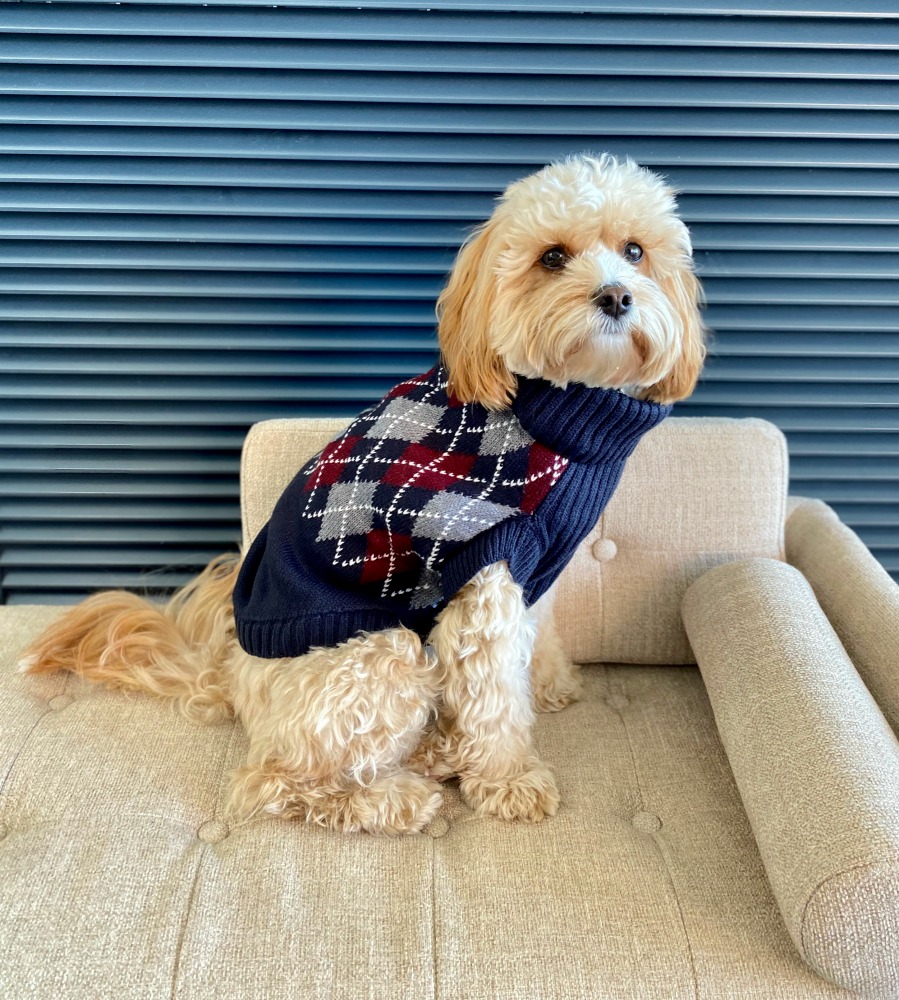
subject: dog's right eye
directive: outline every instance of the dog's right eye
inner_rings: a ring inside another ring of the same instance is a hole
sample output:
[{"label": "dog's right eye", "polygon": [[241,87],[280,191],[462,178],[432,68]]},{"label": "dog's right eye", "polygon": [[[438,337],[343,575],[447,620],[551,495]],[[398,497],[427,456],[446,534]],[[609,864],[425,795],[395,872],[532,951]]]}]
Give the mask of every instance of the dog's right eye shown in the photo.
[{"label": "dog's right eye", "polygon": [[568,256],[562,247],[556,246],[547,250],[540,259],[541,264],[548,269],[553,270],[561,269],[568,261]]}]

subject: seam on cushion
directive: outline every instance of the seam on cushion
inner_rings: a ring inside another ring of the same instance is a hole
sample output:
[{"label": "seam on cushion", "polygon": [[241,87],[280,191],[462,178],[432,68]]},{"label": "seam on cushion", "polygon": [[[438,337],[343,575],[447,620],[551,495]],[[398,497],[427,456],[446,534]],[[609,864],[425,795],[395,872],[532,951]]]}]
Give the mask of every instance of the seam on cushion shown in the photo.
[{"label": "seam on cushion", "polygon": [[432,994],[433,1000],[438,1000],[438,973],[437,950],[436,913],[435,868],[435,844],[432,838],[430,844],[431,870],[431,935],[432,957]]},{"label": "seam on cushion", "polygon": [[[180,970],[182,952],[199,883],[202,864],[211,845],[200,841],[200,846],[191,886],[186,905],[185,912],[175,949],[173,960],[172,983],[170,995],[170,1000],[176,1000],[178,989],[178,978]],[[231,725],[231,733],[227,744],[222,756],[216,799],[212,814],[213,819],[219,814],[219,803],[225,771],[235,739],[237,724],[235,719]]]},{"label": "seam on cushion", "polygon": [[[18,748],[12,756],[9,766],[0,783],[0,811],[2,811],[2,797],[9,779],[19,758],[26,747],[36,729],[47,716],[53,714],[53,709],[47,707],[43,713],[38,717],[23,738]],[[65,694],[71,685],[73,673],[65,673],[65,682],[60,693]]]},{"label": "seam on cushion", "polygon": [[808,950],[806,944],[806,925],[809,907],[816,896],[830,882],[851,872],[866,868],[873,868],[888,862],[899,863],[899,854],[889,854],[872,861],[865,861],[856,863],[825,877],[818,882],[810,892],[802,908],[799,925],[801,950],[803,959],[810,964],[812,964],[808,956]]},{"label": "seam on cushion", "polygon": [[175,950],[173,962],[173,970],[170,1000],[176,1000],[178,989],[178,978],[180,970],[181,956],[187,929],[197,890],[202,863],[207,845],[203,844],[199,849],[197,861],[195,865],[191,887],[186,904],[185,913]]},{"label": "seam on cushion", "polygon": [[778,548],[779,558],[782,562],[786,557],[786,527],[789,491],[789,481],[790,467],[789,450],[785,435],[778,429],[777,434],[781,446],[780,451],[786,476],[781,477],[780,486],[780,509],[781,513],[778,526]]},{"label": "seam on cushion", "polygon": [[239,485],[241,498],[242,531],[241,548],[244,549],[248,548],[248,528],[247,493],[244,488],[243,479],[243,469],[249,467],[250,457],[256,446],[256,436],[253,432],[255,428],[251,427],[250,431],[246,440],[241,463],[241,473]]},{"label": "seam on cushion", "polygon": [[[651,839],[662,861],[673,898],[687,951],[696,1000],[700,999],[700,994],[693,949],[673,875],[667,856],[657,835],[653,833]],[[627,722],[622,711],[615,709],[620,719],[626,739],[633,772],[641,809],[645,811],[646,803],[641,784],[633,746]]]},{"label": "seam on cushion", "polygon": [[[605,602],[604,584],[605,580],[601,560],[597,563],[599,574],[598,587],[600,603],[599,628],[599,660],[604,661],[605,625]],[[606,515],[604,511],[600,516],[597,526],[601,537],[605,537],[605,523]]]}]

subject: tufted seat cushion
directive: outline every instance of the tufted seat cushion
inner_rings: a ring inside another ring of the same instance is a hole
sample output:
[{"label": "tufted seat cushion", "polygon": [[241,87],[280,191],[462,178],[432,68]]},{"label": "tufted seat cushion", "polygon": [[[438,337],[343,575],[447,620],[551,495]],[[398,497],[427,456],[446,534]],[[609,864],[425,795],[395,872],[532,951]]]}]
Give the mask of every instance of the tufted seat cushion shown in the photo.
[{"label": "tufted seat cushion", "polygon": [[556,770],[565,804],[557,816],[535,827],[474,818],[450,784],[445,809],[425,834],[394,840],[336,834],[268,818],[229,831],[219,818],[226,772],[241,762],[246,744],[239,724],[195,727],[149,697],[112,693],[66,676],[25,677],[13,672],[13,659],[30,636],[59,612],[48,608],[6,608],[0,615],[0,781],[4,839],[0,843],[0,993],[4,998],[252,1000],[464,997],[468,1000],[515,998],[813,998],[850,996],[819,978],[801,962],[781,919],[722,747],[699,673],[694,666],[587,666],[584,699],[562,713],[538,718],[536,737],[541,754]]}]

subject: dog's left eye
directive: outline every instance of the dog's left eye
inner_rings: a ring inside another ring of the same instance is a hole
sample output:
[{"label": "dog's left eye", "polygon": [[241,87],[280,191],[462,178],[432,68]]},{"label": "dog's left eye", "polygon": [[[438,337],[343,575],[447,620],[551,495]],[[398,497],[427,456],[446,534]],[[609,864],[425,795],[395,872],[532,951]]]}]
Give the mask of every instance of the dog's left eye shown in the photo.
[{"label": "dog's left eye", "polygon": [[636,263],[640,261],[644,254],[643,248],[634,242],[629,242],[625,244],[623,251],[623,255],[630,263]]},{"label": "dog's left eye", "polygon": [[544,252],[540,260],[542,265],[547,268],[552,270],[559,269],[565,266],[569,258],[563,248],[556,246]]}]

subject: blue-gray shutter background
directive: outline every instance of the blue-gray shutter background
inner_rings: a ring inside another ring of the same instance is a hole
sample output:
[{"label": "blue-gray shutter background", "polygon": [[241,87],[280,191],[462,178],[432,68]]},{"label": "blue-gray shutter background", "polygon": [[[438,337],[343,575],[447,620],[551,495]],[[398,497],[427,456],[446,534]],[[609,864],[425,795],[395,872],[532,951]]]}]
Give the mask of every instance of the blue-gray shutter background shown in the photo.
[{"label": "blue-gray shutter background", "polygon": [[899,575],[899,228],[898,4],[800,0],[726,8],[710,0],[639,3],[602,2],[322,0],[316,3],[0,3],[0,436],[0,536],[3,595],[8,602],[66,601],[108,585],[160,589],[182,582],[212,555],[238,542],[238,451],[250,423],[274,416],[352,413],[434,359],[433,302],[460,240],[508,181],[562,154],[588,149],[627,155],[667,175],[678,188],[708,295],[707,323],[717,332],[711,360],[694,398],[676,408],[681,415],[762,416],[782,427],[790,442],[793,492],[824,498],[855,528],[893,575]]}]

